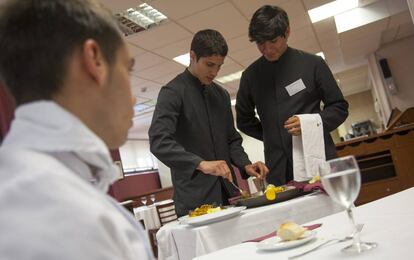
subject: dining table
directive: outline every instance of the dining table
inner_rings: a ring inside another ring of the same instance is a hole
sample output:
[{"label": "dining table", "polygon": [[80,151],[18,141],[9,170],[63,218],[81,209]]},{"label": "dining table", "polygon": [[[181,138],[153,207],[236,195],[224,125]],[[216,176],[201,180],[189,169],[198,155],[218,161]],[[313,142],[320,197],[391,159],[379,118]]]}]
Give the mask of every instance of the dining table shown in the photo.
[{"label": "dining table", "polygon": [[343,238],[351,233],[352,226],[345,212],[340,212],[304,223],[306,225],[321,224],[320,228],[314,229],[315,237],[308,242],[292,248],[282,248],[275,245],[273,249],[268,247],[265,251],[259,244],[265,242],[251,242],[241,243],[219,250],[195,257],[196,260],[208,260],[227,259],[248,260],[246,259],[265,260],[276,259],[280,260],[287,259],[312,249],[329,240],[333,241],[309,253],[294,259],[327,259],[331,260],[348,259],[374,260],[382,259],[386,260],[393,259],[414,259],[412,249],[414,238],[414,229],[412,225],[414,217],[414,187],[403,191],[357,207],[353,209],[355,222],[362,227],[360,237],[363,242],[376,242],[378,247],[358,254],[348,254],[341,251],[342,248],[352,243],[352,239],[341,242]]},{"label": "dining table", "polygon": [[164,200],[155,202],[152,204],[147,206],[147,205],[142,206],[133,208],[134,215],[136,219],[136,220],[140,221],[142,220],[144,224],[144,228],[147,230],[160,228],[161,226],[160,220],[157,212],[156,207],[158,205],[168,203],[173,201],[169,198],[168,200]]},{"label": "dining table", "polygon": [[[274,204],[242,210],[239,214],[231,218],[197,226],[180,223],[180,221],[175,221],[161,227],[156,236],[158,245],[158,259],[179,260],[185,260],[208,254],[224,248],[239,244],[243,242],[269,233],[276,230],[281,223],[288,220],[301,224],[341,211],[341,207],[333,202],[325,193],[317,192],[286,201]],[[250,243],[242,243],[243,247]]]}]

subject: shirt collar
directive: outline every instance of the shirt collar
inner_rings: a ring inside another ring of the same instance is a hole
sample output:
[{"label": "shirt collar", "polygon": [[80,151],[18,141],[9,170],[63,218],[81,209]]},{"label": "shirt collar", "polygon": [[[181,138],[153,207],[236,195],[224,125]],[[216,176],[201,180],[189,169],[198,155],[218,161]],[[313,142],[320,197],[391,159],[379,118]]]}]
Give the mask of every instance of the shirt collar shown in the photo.
[{"label": "shirt collar", "polygon": [[105,189],[116,179],[117,173],[117,169],[114,165],[110,156],[109,150],[102,140],[97,136],[75,116],[56,103],[51,101],[38,101],[22,105],[17,108],[15,114],[15,118],[12,123],[11,128],[2,145],[2,149],[28,149],[50,154],[63,153],[67,152],[72,153],[82,162],[91,167],[96,169],[97,186]]},{"label": "shirt collar", "polygon": [[202,93],[206,88],[206,85],[202,84],[200,80],[190,72],[188,68],[187,67],[184,73],[185,77],[192,83],[192,85],[196,86],[198,90],[199,89]]}]

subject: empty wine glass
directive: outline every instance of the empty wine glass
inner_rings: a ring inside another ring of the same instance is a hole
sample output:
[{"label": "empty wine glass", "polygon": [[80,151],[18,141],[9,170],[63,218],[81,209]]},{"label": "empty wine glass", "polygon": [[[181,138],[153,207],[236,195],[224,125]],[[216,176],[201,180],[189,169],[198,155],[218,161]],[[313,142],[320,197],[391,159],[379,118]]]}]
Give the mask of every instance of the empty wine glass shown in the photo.
[{"label": "empty wine glass", "polygon": [[147,202],[147,198],[148,197],[145,196],[141,197],[141,201],[144,206],[146,206]]},{"label": "empty wine glass", "polygon": [[345,207],[348,216],[351,222],[353,230],[353,243],[350,245],[342,249],[343,252],[352,253],[360,253],[377,247],[377,243],[371,242],[361,242],[359,232],[356,227],[352,210],[354,201],[355,201],[359,193],[361,186],[361,180],[360,171],[354,156],[347,156],[340,158],[334,159],[320,165],[320,173],[323,186],[325,190],[333,201]]},{"label": "empty wine glass", "polygon": [[155,195],[153,194],[150,195],[150,199],[152,202],[153,205],[155,201]]}]

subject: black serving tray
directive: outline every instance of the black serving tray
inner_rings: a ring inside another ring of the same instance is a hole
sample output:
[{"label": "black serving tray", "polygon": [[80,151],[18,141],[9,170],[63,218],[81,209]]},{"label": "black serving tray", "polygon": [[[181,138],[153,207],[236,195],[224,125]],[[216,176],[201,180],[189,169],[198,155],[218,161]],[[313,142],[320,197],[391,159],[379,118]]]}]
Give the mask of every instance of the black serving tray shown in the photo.
[{"label": "black serving tray", "polygon": [[289,200],[298,197],[311,193],[311,191],[308,192],[304,192],[303,189],[293,188],[291,189],[287,189],[286,191],[277,193],[276,198],[275,200],[267,200],[266,196],[264,195],[259,196],[255,196],[248,198],[243,198],[236,200],[235,206],[245,206],[248,208],[252,208],[267,205],[273,204]]}]

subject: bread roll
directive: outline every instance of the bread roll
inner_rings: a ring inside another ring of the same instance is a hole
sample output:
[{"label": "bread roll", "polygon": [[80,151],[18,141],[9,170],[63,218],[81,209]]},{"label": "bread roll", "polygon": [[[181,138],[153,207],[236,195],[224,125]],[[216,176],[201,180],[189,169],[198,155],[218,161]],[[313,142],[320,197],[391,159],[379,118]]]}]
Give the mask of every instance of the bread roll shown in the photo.
[{"label": "bread roll", "polygon": [[283,241],[287,241],[296,240],[300,238],[304,233],[307,229],[291,221],[287,221],[289,222],[282,223],[279,228],[277,232],[277,234]]}]

